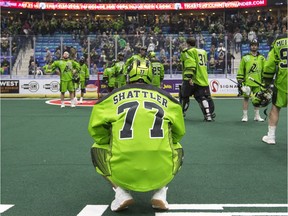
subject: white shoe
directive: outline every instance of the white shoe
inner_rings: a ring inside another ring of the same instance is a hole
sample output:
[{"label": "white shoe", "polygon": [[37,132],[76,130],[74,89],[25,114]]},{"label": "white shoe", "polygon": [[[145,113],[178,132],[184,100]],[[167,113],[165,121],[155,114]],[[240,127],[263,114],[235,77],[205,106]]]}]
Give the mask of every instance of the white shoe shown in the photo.
[{"label": "white shoe", "polygon": [[113,189],[115,192],[115,198],[112,202],[110,207],[112,211],[120,211],[125,209],[129,207],[128,206],[133,204],[134,202],[133,198],[128,191],[125,190],[119,187],[118,186],[115,190],[113,187]]},{"label": "white shoe", "polygon": [[80,99],[79,103],[82,104],[83,102],[83,98],[80,98]]},{"label": "white shoe", "polygon": [[254,121],[264,122],[264,118],[263,120],[260,116],[255,116],[254,119]]},{"label": "white shoe", "polygon": [[71,102],[71,107],[74,108],[76,107],[75,102]]},{"label": "white shoe", "polygon": [[169,205],[167,201],[166,202],[166,198],[168,187],[164,187],[156,191],[152,197],[151,202],[153,208],[161,210],[167,210],[169,209]]},{"label": "white shoe", "polygon": [[61,108],[65,108],[65,104],[61,104]]},{"label": "white shoe", "polygon": [[243,116],[242,118],[242,122],[247,122],[248,121],[248,117],[247,116]]},{"label": "white shoe", "polygon": [[76,96],[74,99],[74,103],[77,104],[78,104],[78,101]]},{"label": "white shoe", "polygon": [[276,144],[275,137],[270,137],[266,135],[264,137],[263,135],[262,141],[268,144],[275,145]]}]

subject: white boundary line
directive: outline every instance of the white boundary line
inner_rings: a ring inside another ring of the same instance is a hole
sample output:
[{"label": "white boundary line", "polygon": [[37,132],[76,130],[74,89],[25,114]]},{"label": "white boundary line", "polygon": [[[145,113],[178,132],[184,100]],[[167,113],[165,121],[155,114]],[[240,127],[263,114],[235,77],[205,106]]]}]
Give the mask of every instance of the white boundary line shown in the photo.
[{"label": "white boundary line", "polygon": [[225,213],[217,212],[195,212],[191,213],[187,212],[177,212],[157,213],[156,211],[155,216],[288,216],[288,213],[270,212],[223,212]]},{"label": "white boundary line", "polygon": [[237,208],[241,207],[245,207],[245,208],[249,207],[253,207],[257,208],[262,207],[270,208],[277,207],[284,207],[288,208],[288,204],[169,204],[169,209],[172,210],[184,210],[189,209],[206,209],[223,210],[225,206],[226,207],[237,207]]},{"label": "white boundary line", "polygon": [[0,214],[6,211],[10,208],[14,206],[14,204],[0,204]]}]

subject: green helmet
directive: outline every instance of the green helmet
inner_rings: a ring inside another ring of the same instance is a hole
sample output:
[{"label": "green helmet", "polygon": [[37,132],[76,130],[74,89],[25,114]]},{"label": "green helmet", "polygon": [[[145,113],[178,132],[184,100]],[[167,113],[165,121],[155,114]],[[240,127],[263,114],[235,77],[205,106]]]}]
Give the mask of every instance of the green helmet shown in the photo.
[{"label": "green helmet", "polygon": [[153,58],[156,57],[156,53],[154,52],[150,52],[148,56],[149,58]]},{"label": "green helmet", "polygon": [[151,63],[150,65],[150,61],[146,60],[135,60],[128,70],[128,78],[130,83],[135,82],[143,82],[149,84],[152,82],[152,76],[153,78]]}]

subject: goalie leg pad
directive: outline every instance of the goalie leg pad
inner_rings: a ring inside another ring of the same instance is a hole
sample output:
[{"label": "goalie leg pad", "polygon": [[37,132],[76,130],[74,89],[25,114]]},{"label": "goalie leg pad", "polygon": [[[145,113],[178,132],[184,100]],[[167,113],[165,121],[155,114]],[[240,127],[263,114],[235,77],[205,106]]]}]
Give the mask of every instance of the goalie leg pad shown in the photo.
[{"label": "goalie leg pad", "polygon": [[214,103],[211,97],[212,96],[203,96],[199,97],[195,97],[196,101],[197,101],[204,116],[205,120],[211,121],[216,115],[214,113]]}]

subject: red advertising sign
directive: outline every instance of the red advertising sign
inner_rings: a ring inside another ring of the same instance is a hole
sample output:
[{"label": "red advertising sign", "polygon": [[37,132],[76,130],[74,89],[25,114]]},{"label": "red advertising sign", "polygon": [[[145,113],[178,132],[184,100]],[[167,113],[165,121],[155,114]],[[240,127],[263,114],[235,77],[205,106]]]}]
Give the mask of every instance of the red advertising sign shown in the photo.
[{"label": "red advertising sign", "polygon": [[93,10],[104,11],[123,10],[127,11],[148,10],[198,10],[215,9],[234,8],[261,7],[267,5],[267,0],[242,0],[240,1],[229,1],[210,2],[172,3],[94,3],[67,3],[45,2],[35,2],[13,1],[1,1],[0,6],[6,8],[31,9],[40,10],[38,9],[47,10]]}]

